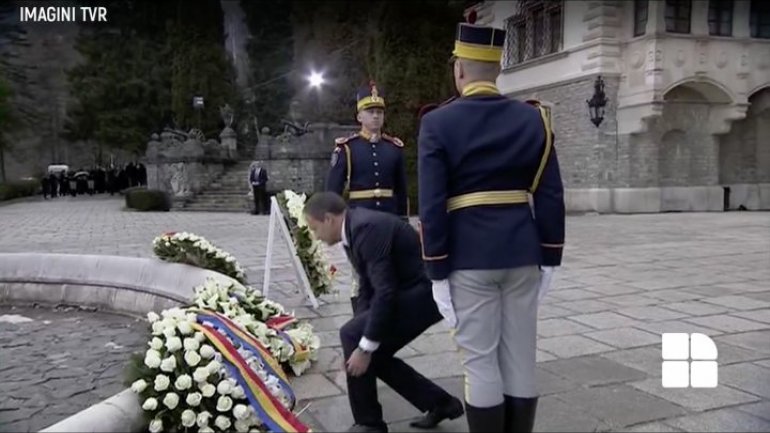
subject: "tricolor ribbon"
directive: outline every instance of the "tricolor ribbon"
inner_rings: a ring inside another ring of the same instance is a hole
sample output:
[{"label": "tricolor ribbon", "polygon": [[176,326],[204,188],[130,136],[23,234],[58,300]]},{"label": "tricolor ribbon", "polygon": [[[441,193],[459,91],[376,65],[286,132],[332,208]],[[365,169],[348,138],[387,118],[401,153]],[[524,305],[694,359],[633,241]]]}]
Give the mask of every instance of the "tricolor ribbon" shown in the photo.
[{"label": "tricolor ribbon", "polygon": [[203,333],[206,338],[219,350],[223,357],[223,363],[244,391],[250,403],[260,418],[272,432],[289,432],[304,433],[312,431],[306,426],[272,394],[264,383],[238,352],[234,346],[225,336],[218,333],[215,329],[222,329],[207,319],[207,325],[196,323],[192,324],[194,329]]},{"label": "tricolor ribbon", "polygon": [[290,406],[293,407],[296,401],[295,395],[281,366],[268,350],[251,334],[243,329],[224,315],[215,312],[200,310],[195,310],[198,322],[203,324],[207,323],[226,334],[231,339],[249,351],[261,361],[266,371],[278,378],[279,384],[288,396],[290,402]]},{"label": "tricolor ribbon", "polygon": [[309,350],[305,347],[296,341],[287,333],[283,329],[292,324],[298,322],[295,317],[288,315],[282,315],[280,316],[276,316],[267,320],[266,325],[270,328],[276,331],[281,338],[293,347],[295,351],[294,355],[297,362],[302,362],[306,360],[309,354]]}]

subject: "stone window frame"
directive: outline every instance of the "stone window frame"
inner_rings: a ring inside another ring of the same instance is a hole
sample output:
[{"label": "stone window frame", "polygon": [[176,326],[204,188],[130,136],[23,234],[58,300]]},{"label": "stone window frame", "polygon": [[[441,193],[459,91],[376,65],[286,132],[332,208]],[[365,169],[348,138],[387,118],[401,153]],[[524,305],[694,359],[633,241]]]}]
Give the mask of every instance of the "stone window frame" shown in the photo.
[{"label": "stone window frame", "polygon": [[734,0],[709,0],[708,20],[709,30],[709,34],[712,36],[732,36],[733,32],[733,28],[732,24],[734,12]]},{"label": "stone window frame", "polygon": [[633,11],[633,20],[634,24],[633,31],[633,36],[636,37],[646,34],[646,28],[649,17],[649,0],[634,0]]},{"label": "stone window frame", "polygon": [[666,31],[670,33],[687,34],[691,33],[692,9],[692,0],[665,0],[665,23]]},{"label": "stone window frame", "polygon": [[770,39],[770,5],[766,2],[754,0],[751,0],[750,5],[750,38],[766,39]]},{"label": "stone window frame", "polygon": [[564,13],[563,0],[523,0],[518,3],[516,13],[504,20],[504,24],[506,32],[506,38],[502,62],[504,70],[534,59],[557,53],[563,49],[563,37]]}]

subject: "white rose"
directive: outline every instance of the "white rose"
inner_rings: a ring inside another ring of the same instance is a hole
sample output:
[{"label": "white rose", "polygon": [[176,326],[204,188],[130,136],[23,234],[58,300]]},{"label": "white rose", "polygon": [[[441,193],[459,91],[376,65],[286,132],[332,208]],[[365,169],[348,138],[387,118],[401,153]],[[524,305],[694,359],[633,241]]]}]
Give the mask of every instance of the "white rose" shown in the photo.
[{"label": "white rose", "polygon": [[160,359],[161,358],[161,354],[159,351],[152,348],[151,348],[146,351],[145,358],[146,359],[151,357]]},{"label": "white rose", "polygon": [[176,367],[176,358],[172,355],[162,360],[160,367],[161,371],[168,372],[170,372],[169,373],[174,371]]},{"label": "white rose", "polygon": [[173,410],[177,407],[179,402],[179,398],[177,394],[172,392],[171,393],[167,393],[163,400],[163,404],[170,409]]},{"label": "white rose", "polygon": [[247,421],[240,420],[236,420],[234,424],[235,430],[240,433],[245,433],[249,431],[250,425]]},{"label": "white rose", "polygon": [[178,390],[182,391],[188,389],[192,387],[192,379],[189,375],[185,374],[184,374],[180,376],[179,376],[175,382],[175,388]]},{"label": "white rose", "polygon": [[231,393],[232,391],[232,386],[230,382],[225,380],[222,380],[217,386],[217,392],[222,395],[227,395]]},{"label": "white rose", "polygon": [[170,384],[170,380],[167,376],[160,374],[161,375],[157,375],[154,381],[154,389],[159,392],[164,391],[168,388]]},{"label": "white rose", "polygon": [[232,399],[226,396],[222,396],[217,400],[217,404],[216,409],[220,412],[227,412],[231,409],[233,404]]},{"label": "white rose", "polygon": [[165,327],[163,323],[159,321],[152,323],[152,327],[151,325],[153,335],[160,335],[164,332]]},{"label": "white rose", "polygon": [[209,374],[209,370],[205,367],[197,367],[193,374],[193,379],[197,382],[203,382],[208,378]]},{"label": "white rose", "polygon": [[205,335],[201,332],[195,332],[194,337],[199,343],[201,343],[206,340],[206,339]]},{"label": "white rose", "polygon": [[220,415],[215,419],[215,425],[222,430],[225,431],[231,426],[231,421],[227,417]]},{"label": "white rose", "polygon": [[184,427],[191,427],[196,424],[197,417],[194,411],[188,409],[184,411],[183,411],[181,415],[181,422]]},{"label": "white rose", "polygon": [[200,348],[200,354],[202,358],[206,359],[210,359],[214,356],[215,352],[214,348],[212,346],[205,344],[203,344]]},{"label": "white rose", "polygon": [[163,425],[162,420],[158,419],[155,419],[150,422],[149,427],[149,431],[152,433],[158,433],[162,431],[163,429]]},{"label": "white rose", "polygon": [[153,411],[157,408],[158,404],[157,400],[155,398],[149,397],[151,398],[146,399],[141,407],[145,410],[149,411]]},{"label": "white rose", "polygon": [[246,397],[243,389],[241,386],[237,386],[235,387],[234,387],[231,393],[232,398],[237,399],[243,399]]},{"label": "white rose", "polygon": [[160,317],[157,313],[153,312],[149,312],[147,315],[147,318],[150,323],[154,323],[161,319],[160,318]]},{"label": "white rose", "polygon": [[186,351],[195,351],[199,349],[200,345],[200,344],[196,339],[192,338],[185,338],[183,341],[183,346]]},{"label": "white rose", "polygon": [[213,360],[211,361],[210,361],[206,368],[208,369],[209,373],[210,374],[214,374],[218,373],[222,366],[218,361],[214,360]]},{"label": "white rose", "polygon": [[200,428],[198,431],[200,433],[214,433],[214,430],[211,428],[207,426],[207,427]]},{"label": "white rose", "polygon": [[146,381],[142,379],[140,379],[132,383],[131,388],[135,393],[140,393],[146,389],[147,385],[148,385]]},{"label": "white rose", "polygon": [[200,388],[203,396],[209,398],[207,397],[212,397],[216,392],[216,388],[214,385],[210,384],[207,383]]},{"label": "white rose", "polygon": [[185,321],[178,323],[178,328],[181,334],[184,335],[189,335],[193,333],[194,331],[190,323]]},{"label": "white rose", "polygon": [[233,409],[233,414],[236,420],[245,420],[249,418],[251,414],[251,413],[249,409],[246,405],[241,404],[237,404]]},{"label": "white rose", "polygon": [[198,365],[201,361],[201,357],[197,352],[193,351],[186,351],[184,357],[185,361],[190,367],[194,367]]},{"label": "white rose", "polygon": [[159,351],[163,348],[164,345],[163,342],[160,338],[156,337],[152,337],[154,338],[148,343],[152,350]]},{"label": "white rose", "polygon": [[166,342],[166,348],[172,353],[182,348],[182,342],[180,338],[178,337],[170,337]]},{"label": "white rose", "polygon": [[192,392],[186,396],[186,400],[185,400],[188,405],[192,407],[196,407],[199,406],[202,400],[202,396],[201,393],[197,392]]},{"label": "white rose", "polygon": [[207,411],[202,411],[204,412],[199,413],[197,417],[197,425],[200,429],[201,428],[208,426],[209,419],[210,419],[212,415]]}]

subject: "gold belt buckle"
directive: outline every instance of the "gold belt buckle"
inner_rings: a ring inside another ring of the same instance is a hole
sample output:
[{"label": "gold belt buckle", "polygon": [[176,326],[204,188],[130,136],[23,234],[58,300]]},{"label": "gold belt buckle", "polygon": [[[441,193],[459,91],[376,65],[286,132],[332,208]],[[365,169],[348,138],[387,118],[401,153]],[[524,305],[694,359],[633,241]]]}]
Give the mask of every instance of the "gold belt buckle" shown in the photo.
[{"label": "gold belt buckle", "polygon": [[382,190],[379,188],[377,188],[373,190],[374,197],[378,197],[377,198],[381,197],[382,193]]}]

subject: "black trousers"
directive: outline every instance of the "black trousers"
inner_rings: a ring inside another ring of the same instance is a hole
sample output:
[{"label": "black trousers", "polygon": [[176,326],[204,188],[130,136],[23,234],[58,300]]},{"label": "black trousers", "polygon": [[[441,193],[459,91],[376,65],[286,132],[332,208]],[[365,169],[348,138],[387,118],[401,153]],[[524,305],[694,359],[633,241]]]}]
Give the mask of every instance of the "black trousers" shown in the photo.
[{"label": "black trousers", "polygon": [[255,214],[267,214],[269,211],[269,203],[268,199],[265,185],[258,185],[256,186],[252,186],[252,189],[255,207]]},{"label": "black trousers", "polygon": [[[372,361],[366,373],[358,377],[347,376],[348,397],[353,415],[356,424],[378,427],[385,425],[377,391],[377,377],[409,402],[421,412],[426,412],[450,401],[453,397],[443,389],[419,373],[402,360],[393,355],[420,335],[431,326],[442,319],[436,307],[429,288],[416,293],[399,296],[394,314],[394,322],[380,343],[380,347],[372,354]],[[369,317],[369,309],[357,313],[355,317],[342,326],[340,335],[345,361],[349,358],[358,345]]]}]

